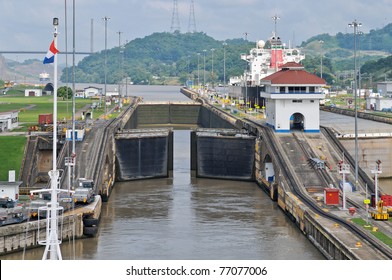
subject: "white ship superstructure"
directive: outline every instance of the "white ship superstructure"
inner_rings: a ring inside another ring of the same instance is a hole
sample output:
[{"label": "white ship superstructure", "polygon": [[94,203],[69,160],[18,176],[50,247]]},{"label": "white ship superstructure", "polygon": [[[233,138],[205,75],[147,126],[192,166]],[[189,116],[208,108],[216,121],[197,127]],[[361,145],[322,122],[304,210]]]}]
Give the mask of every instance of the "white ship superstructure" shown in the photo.
[{"label": "white ship superstructure", "polygon": [[300,49],[288,47],[282,43],[281,38],[274,35],[266,42],[261,40],[256,43],[256,47],[250,50],[249,54],[241,54],[241,59],[248,62],[249,69],[245,70],[243,75],[240,77],[236,77],[230,78],[230,85],[245,86],[245,80],[248,87],[260,86],[260,80],[269,75],[277,72],[282,65],[290,62],[294,62],[298,63],[304,59],[305,55],[301,53]]}]

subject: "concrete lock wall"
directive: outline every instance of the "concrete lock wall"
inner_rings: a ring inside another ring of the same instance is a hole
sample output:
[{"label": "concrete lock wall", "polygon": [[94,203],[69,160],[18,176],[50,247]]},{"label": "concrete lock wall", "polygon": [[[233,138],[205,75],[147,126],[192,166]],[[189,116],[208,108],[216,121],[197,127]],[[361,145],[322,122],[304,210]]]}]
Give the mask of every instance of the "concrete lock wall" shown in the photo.
[{"label": "concrete lock wall", "polygon": [[255,137],[242,134],[238,131],[230,130],[229,135],[227,130],[199,130],[192,132],[191,139],[192,146],[191,161],[191,168],[196,171],[196,176],[199,177],[239,180],[255,180],[254,170],[255,162]]},{"label": "concrete lock wall", "polygon": [[116,151],[116,180],[121,181],[150,178],[169,177],[169,171],[173,169],[173,134],[171,130],[167,129],[168,130],[140,130],[124,131],[116,135],[115,139]]},{"label": "concrete lock wall", "polygon": [[139,104],[124,127],[124,129],[135,129],[144,125],[175,124],[184,124],[197,125],[206,128],[235,128],[233,124],[228,119],[228,117],[218,111],[212,111],[212,108],[208,108],[198,103],[166,103],[160,104],[154,103],[156,104]]},{"label": "concrete lock wall", "polygon": [[162,124],[197,124],[198,122],[200,111],[200,104],[189,103],[181,104],[177,104],[166,103],[162,104],[139,104],[134,113],[133,113],[125,127],[125,129],[136,129],[139,125]]},{"label": "concrete lock wall", "polygon": [[[41,245],[38,244],[38,240],[45,240],[46,232],[46,220],[42,220],[40,221],[31,221],[23,223],[5,226],[0,228],[0,255],[23,250],[25,248],[33,248]],[[83,236],[83,228],[82,213],[81,213],[63,217],[63,223],[61,240],[70,240],[72,237],[79,238]]]}]

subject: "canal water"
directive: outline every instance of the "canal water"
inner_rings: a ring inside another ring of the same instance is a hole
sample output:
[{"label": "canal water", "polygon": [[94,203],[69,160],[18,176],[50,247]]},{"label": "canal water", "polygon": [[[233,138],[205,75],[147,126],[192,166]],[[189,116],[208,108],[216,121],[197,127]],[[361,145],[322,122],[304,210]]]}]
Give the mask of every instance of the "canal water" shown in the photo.
[{"label": "canal water", "polygon": [[[255,183],[223,180],[198,179],[193,176],[190,170],[190,130],[174,130],[174,169],[171,178],[116,183],[108,202],[103,204],[99,232],[97,237],[62,243],[61,248],[64,259],[103,260],[216,260],[222,259],[277,260],[314,260],[325,259],[321,253],[315,248],[299,230]],[[146,100],[171,101],[190,101],[181,94],[178,87],[131,87],[136,91],[131,94],[141,96]],[[39,248],[1,257],[1,259],[42,259],[43,248]]]}]

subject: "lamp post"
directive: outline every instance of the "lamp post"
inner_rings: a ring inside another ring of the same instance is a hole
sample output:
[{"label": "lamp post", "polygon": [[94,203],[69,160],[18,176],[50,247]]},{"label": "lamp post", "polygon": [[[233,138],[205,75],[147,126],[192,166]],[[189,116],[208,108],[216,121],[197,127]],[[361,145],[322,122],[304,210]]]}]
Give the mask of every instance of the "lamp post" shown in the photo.
[{"label": "lamp post", "polygon": [[[358,80],[359,96],[360,99],[361,95],[361,74],[360,57],[360,48],[361,36],[359,35],[363,35],[363,32],[359,31],[358,32],[358,36],[359,34],[358,41]],[[364,94],[364,98],[366,101],[366,94]]]},{"label": "lamp post", "polygon": [[321,60],[320,64],[321,62],[320,73],[320,77],[323,78],[323,51],[322,47],[324,43],[324,41],[322,40],[319,41],[320,45],[320,62]]},{"label": "lamp post", "polygon": [[224,58],[224,66],[223,64],[224,72],[224,79],[223,83],[225,92],[226,90],[226,48],[227,44],[225,41],[223,44],[224,55],[223,60]]},{"label": "lamp post", "polygon": [[122,51],[121,46],[121,34],[124,32],[118,31],[117,33],[119,36],[119,65],[120,77],[118,87],[118,93],[121,98],[121,83],[122,79],[121,64]]},{"label": "lamp post", "polygon": [[354,22],[348,24],[349,26],[354,28],[354,91],[355,121],[355,185],[357,188],[358,184],[358,133],[357,114],[357,85],[358,87],[357,78],[357,67],[356,52],[357,44],[356,40],[357,30],[362,24],[357,22],[357,20],[352,21]]},{"label": "lamp post", "polygon": [[206,64],[205,66],[206,52],[207,50],[204,49],[203,51],[204,57],[203,56],[204,69],[203,76],[204,74],[203,81],[203,90],[204,90],[206,83]]},{"label": "lamp post", "polygon": [[211,75],[212,85],[212,89],[214,89],[214,53],[215,49],[213,48],[211,49],[212,61]]},{"label": "lamp post", "polygon": [[106,117],[107,111],[106,103],[107,85],[107,21],[111,19],[110,18],[106,16],[102,19],[105,21],[105,49],[104,66],[104,103],[104,113]]},{"label": "lamp post", "polygon": [[200,62],[200,53],[197,53],[198,61],[198,73],[197,71],[198,75],[198,90],[200,90],[200,66],[199,68],[200,64],[199,66]]}]

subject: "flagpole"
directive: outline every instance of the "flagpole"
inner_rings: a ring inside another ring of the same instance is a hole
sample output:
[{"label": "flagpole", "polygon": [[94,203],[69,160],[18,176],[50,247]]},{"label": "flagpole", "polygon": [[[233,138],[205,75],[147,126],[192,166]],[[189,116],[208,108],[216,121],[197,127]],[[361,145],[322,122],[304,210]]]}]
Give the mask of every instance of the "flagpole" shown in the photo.
[{"label": "flagpole", "polygon": [[[58,55],[54,54],[54,72],[53,111],[53,163],[52,170],[48,172],[51,180],[51,201],[47,208],[48,211],[47,216],[47,229],[46,231],[47,235],[45,244],[46,246],[42,260],[62,260],[62,257],[60,247],[61,240],[59,240],[58,229],[58,222],[57,211],[60,209],[58,204],[57,197],[58,192],[59,170],[57,170],[57,86],[58,88],[57,79],[57,56]],[[58,22],[58,18],[54,18],[53,23],[55,31],[54,32],[54,47],[57,48]]]}]

